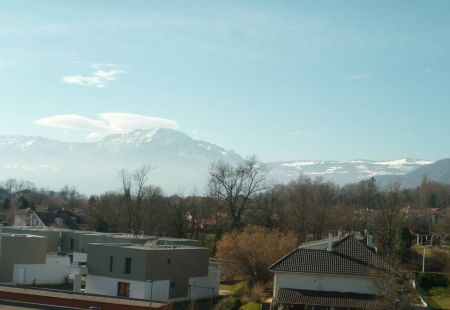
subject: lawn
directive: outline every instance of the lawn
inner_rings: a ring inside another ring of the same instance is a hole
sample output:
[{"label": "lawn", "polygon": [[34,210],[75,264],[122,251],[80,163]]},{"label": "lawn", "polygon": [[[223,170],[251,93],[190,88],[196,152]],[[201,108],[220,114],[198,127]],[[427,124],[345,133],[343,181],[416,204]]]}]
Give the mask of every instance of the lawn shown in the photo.
[{"label": "lawn", "polygon": [[262,305],[259,303],[251,302],[249,303],[248,303],[240,308],[242,310],[261,310]]},{"label": "lawn", "polygon": [[243,295],[241,294],[246,291],[247,287],[247,282],[245,281],[222,281],[220,285],[220,290],[223,290],[230,291],[230,295],[237,296]]},{"label": "lawn", "polygon": [[436,309],[450,309],[450,287],[433,287],[427,291],[429,302],[430,300],[430,306]]}]

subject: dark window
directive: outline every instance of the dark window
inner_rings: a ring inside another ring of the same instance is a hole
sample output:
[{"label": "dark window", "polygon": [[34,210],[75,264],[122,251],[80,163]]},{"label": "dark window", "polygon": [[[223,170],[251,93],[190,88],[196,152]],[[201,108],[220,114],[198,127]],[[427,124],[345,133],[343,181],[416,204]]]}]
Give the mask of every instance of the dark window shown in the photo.
[{"label": "dark window", "polygon": [[131,265],[132,261],[130,257],[126,257],[125,260],[125,272],[126,274],[130,274],[131,272]]},{"label": "dark window", "polygon": [[167,260],[167,264],[171,264],[171,259],[169,257]]},{"label": "dark window", "polygon": [[74,239],[72,238],[71,237],[70,242],[69,249],[72,250],[74,249]]},{"label": "dark window", "polygon": [[118,291],[117,295],[121,297],[129,297],[130,285],[129,283],[122,282],[118,282]]},{"label": "dark window", "polygon": [[110,256],[109,265],[109,272],[112,272],[113,268],[113,256]]}]

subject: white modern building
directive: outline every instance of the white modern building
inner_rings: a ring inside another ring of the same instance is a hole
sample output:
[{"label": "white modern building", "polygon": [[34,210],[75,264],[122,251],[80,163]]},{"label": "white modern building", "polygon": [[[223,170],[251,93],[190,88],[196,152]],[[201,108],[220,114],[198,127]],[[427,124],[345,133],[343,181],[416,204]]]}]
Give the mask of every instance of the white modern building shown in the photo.
[{"label": "white modern building", "polygon": [[65,283],[70,263],[70,258],[65,255],[59,255],[56,253],[47,253],[47,238],[43,236],[24,234],[6,233],[2,232],[3,228],[0,224],[0,283],[27,285],[36,284],[36,285],[49,284],[60,284]]},{"label": "white modern building", "polygon": [[128,244],[94,243],[89,245],[88,252],[88,273],[86,283],[86,292],[96,294],[144,299],[167,302],[172,302],[215,297],[219,294],[220,271],[217,264],[210,263],[209,256],[209,249],[200,247],[187,246],[144,244],[145,245]]}]

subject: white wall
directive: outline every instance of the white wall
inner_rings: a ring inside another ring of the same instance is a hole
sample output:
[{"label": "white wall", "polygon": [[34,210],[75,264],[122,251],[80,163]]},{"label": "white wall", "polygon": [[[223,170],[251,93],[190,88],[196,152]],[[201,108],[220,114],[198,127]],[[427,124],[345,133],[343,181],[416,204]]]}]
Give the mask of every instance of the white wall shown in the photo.
[{"label": "white wall", "polygon": [[[189,279],[189,285],[194,286],[190,288],[190,295],[191,299],[195,299],[210,298],[212,294],[214,296],[218,296],[219,294],[220,273],[220,269],[213,267],[209,267],[208,276],[200,277],[194,277]],[[213,288],[213,290],[209,289],[195,287],[195,286]]]},{"label": "white wall", "polygon": [[13,283],[24,284],[61,284],[65,283],[68,275],[68,268],[70,264],[70,258],[67,256],[58,256],[54,254],[47,254],[45,264],[15,264],[13,268]]},{"label": "white wall", "polygon": [[117,296],[118,282],[130,283],[130,298],[146,299],[150,299],[150,295],[152,295],[152,299],[156,301],[167,301],[169,298],[169,289],[170,281],[166,280],[150,282],[140,281],[134,281],[126,279],[121,279],[87,274],[85,293],[113,296]]},{"label": "white wall", "polygon": [[276,272],[274,280],[274,297],[280,288],[286,288],[310,290],[326,291],[347,292],[366,294],[376,294],[375,282],[370,278],[366,277],[331,275],[312,274],[300,273]]},{"label": "white wall", "polygon": [[73,252],[73,258],[72,262],[74,265],[78,265],[80,263],[86,263],[87,261],[87,253],[81,252]]}]

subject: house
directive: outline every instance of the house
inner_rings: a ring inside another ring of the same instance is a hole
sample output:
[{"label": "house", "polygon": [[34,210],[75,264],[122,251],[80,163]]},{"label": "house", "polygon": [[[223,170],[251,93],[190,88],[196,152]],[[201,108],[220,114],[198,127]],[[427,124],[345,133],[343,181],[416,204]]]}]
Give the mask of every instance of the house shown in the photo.
[{"label": "house", "polygon": [[368,309],[386,309],[385,305],[386,301],[382,288],[383,282],[381,275],[389,274],[391,269],[384,261],[377,256],[371,242],[372,238],[369,235],[367,246],[351,235],[335,237],[331,235],[326,239],[303,244],[268,268],[274,273],[274,281],[272,309],[331,310]]},{"label": "house", "polygon": [[43,227],[54,227],[72,229],[78,229],[82,222],[81,218],[75,214],[71,212],[66,211],[44,212],[35,212],[29,208],[22,211],[18,211],[14,216],[14,226],[20,226]]},{"label": "house", "polygon": [[3,232],[3,228],[0,224],[0,282],[8,284],[60,284],[64,283],[68,272],[68,267],[70,263],[69,257],[59,255],[56,253],[47,253],[47,237],[23,233],[19,234]]},{"label": "house", "polygon": [[145,299],[167,302],[173,302],[215,297],[219,295],[219,288],[220,274],[218,266],[209,262],[209,249],[195,246],[165,245],[158,245],[153,243],[139,244],[125,243],[121,244],[113,243],[90,243],[88,249],[87,264],[88,270],[85,293]]}]

